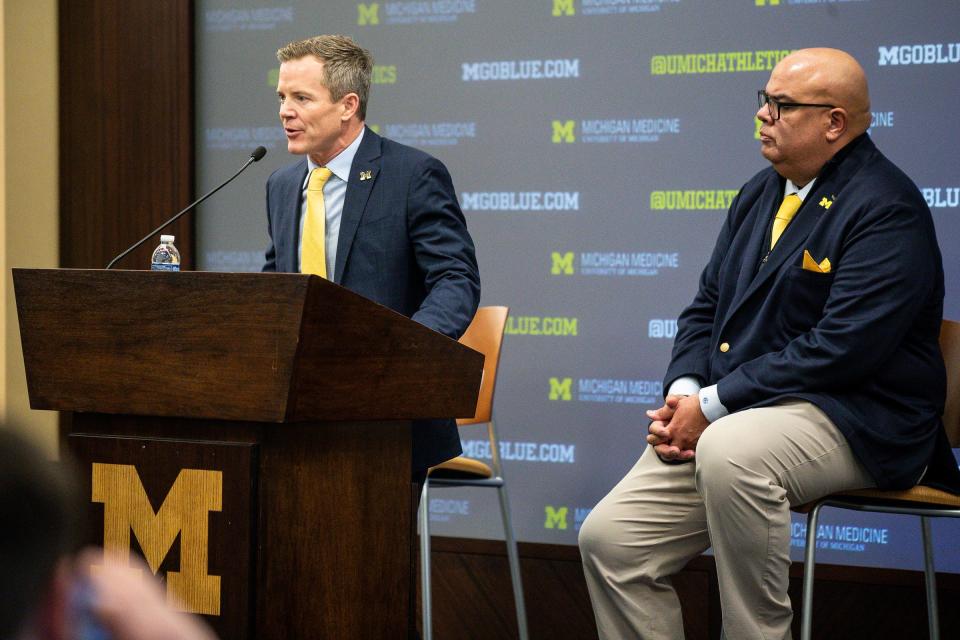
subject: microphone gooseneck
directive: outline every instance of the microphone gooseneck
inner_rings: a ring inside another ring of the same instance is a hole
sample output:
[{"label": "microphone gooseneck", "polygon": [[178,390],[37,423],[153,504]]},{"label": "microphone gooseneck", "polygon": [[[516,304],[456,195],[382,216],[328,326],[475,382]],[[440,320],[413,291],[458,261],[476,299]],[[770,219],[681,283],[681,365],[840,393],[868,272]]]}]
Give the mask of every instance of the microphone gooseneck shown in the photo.
[{"label": "microphone gooseneck", "polygon": [[241,174],[249,165],[262,159],[267,152],[264,146],[258,146],[250,155],[247,160],[240,169],[224,182],[195,201],[153,230],[151,232],[110,261],[105,268],[107,270],[111,269],[116,263],[156,234],[174,222],[228,184]]}]

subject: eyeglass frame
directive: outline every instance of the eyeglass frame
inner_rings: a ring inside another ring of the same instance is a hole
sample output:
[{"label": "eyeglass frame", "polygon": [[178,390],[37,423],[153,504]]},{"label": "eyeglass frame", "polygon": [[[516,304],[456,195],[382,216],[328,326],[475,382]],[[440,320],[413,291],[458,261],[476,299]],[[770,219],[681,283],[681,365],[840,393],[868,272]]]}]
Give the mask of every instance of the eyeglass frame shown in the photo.
[{"label": "eyeglass frame", "polygon": [[[766,106],[769,114],[772,120],[776,121],[781,118],[781,107],[803,107],[826,108],[838,108],[837,105],[813,103],[783,102],[771,97],[763,88],[757,92],[758,98],[758,109]],[[776,116],[770,107],[776,104]]]}]

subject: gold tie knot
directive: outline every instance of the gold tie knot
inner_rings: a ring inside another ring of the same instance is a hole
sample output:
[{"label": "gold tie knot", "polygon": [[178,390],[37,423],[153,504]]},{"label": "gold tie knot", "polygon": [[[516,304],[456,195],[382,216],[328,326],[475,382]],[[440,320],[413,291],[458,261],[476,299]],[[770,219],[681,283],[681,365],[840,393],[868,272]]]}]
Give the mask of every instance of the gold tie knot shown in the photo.
[{"label": "gold tie knot", "polygon": [[776,214],[771,233],[770,249],[772,250],[775,245],[802,204],[802,201],[796,192],[785,197]]},{"label": "gold tie knot", "polygon": [[319,167],[314,169],[311,173],[307,189],[309,191],[322,191],[325,184],[332,175],[332,171],[326,167]]},{"label": "gold tie knot", "polygon": [[794,217],[803,202],[796,193],[794,193],[787,196],[783,201],[776,214],[776,218],[788,222]]}]

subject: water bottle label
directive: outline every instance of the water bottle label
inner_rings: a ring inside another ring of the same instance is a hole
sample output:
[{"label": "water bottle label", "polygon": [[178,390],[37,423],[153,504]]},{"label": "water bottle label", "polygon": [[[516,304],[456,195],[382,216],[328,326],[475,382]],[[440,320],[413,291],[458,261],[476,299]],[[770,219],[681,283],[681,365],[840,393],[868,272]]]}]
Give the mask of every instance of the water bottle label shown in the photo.
[{"label": "water bottle label", "polygon": [[166,271],[180,271],[180,265],[172,263],[152,263],[151,270]]}]

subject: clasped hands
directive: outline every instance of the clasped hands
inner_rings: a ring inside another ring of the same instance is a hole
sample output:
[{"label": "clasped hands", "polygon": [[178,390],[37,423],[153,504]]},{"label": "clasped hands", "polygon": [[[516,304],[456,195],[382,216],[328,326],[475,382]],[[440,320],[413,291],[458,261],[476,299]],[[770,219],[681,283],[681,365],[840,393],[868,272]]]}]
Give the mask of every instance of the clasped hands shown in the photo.
[{"label": "clasped hands", "polygon": [[652,421],[648,428],[647,442],[652,446],[659,457],[665,461],[688,461],[694,459],[697,442],[704,430],[709,426],[709,422],[702,412],[697,395],[686,396],[668,395],[663,406],[655,410],[649,410],[645,413]]}]

